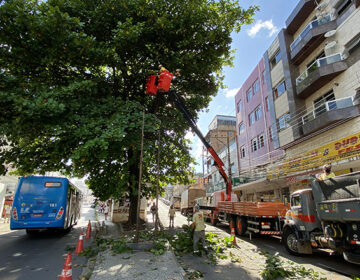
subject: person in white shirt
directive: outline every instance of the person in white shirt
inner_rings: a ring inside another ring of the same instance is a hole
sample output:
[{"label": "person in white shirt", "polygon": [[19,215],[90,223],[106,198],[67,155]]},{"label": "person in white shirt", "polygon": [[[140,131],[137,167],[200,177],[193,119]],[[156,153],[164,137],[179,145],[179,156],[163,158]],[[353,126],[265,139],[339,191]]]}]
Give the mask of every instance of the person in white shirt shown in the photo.
[{"label": "person in white shirt", "polygon": [[193,249],[195,253],[197,250],[197,245],[200,240],[202,241],[202,245],[207,252],[207,247],[205,241],[205,226],[204,215],[202,211],[199,211],[200,209],[199,205],[196,205],[194,209],[195,209],[195,212],[193,216],[193,222],[191,226],[194,230],[193,239]]},{"label": "person in white shirt", "polygon": [[107,220],[108,214],[109,209],[108,208],[107,202],[105,202],[104,205],[104,210],[105,220]]}]

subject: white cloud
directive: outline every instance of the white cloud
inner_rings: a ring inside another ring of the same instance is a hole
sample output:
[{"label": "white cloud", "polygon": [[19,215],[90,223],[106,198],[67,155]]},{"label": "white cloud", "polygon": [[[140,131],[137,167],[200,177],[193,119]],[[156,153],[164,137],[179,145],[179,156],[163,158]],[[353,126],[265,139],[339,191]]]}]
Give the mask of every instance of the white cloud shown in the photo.
[{"label": "white cloud", "polygon": [[253,38],[254,37],[256,36],[258,32],[262,29],[267,29],[269,32],[268,37],[270,37],[276,33],[279,29],[279,28],[274,25],[271,18],[271,20],[264,21],[260,20],[256,21],[255,25],[252,26],[247,32],[248,35]]},{"label": "white cloud", "polygon": [[240,88],[234,88],[236,89],[226,90],[225,94],[226,98],[231,98],[235,96],[236,95]]}]

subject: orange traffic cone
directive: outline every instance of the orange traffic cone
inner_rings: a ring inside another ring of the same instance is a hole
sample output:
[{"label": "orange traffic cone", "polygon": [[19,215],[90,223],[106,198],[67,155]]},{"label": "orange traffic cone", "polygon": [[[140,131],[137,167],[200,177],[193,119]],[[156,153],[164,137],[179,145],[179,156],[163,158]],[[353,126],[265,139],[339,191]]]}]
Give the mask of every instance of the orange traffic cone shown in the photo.
[{"label": "orange traffic cone", "polygon": [[235,230],[233,227],[231,230],[231,236],[233,236],[233,243],[236,247],[237,245],[235,232]]},{"label": "orange traffic cone", "polygon": [[59,280],[72,280],[72,261],[71,252],[68,252],[63,269],[61,274]]},{"label": "orange traffic cone", "polygon": [[91,237],[91,226],[90,219],[89,221],[86,233],[85,239],[90,239]]},{"label": "orange traffic cone", "polygon": [[79,238],[76,248],[75,253],[75,254],[79,255],[78,254],[83,251],[83,234],[81,231]]}]

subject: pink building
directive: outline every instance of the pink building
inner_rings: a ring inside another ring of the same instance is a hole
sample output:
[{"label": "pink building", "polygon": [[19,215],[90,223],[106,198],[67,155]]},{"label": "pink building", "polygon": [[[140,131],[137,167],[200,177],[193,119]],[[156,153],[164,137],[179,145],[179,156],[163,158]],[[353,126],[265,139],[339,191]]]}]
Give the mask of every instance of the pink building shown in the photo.
[{"label": "pink building", "polygon": [[235,97],[237,128],[238,167],[240,176],[250,176],[250,171],[253,178],[256,174],[259,177],[264,177],[265,175],[261,167],[267,164],[273,159],[281,155],[283,151],[275,150],[277,141],[277,136],[276,123],[270,119],[270,110],[272,106],[271,98],[268,98],[268,86],[267,88],[268,72],[265,70],[264,59],[262,58],[240,89]]}]

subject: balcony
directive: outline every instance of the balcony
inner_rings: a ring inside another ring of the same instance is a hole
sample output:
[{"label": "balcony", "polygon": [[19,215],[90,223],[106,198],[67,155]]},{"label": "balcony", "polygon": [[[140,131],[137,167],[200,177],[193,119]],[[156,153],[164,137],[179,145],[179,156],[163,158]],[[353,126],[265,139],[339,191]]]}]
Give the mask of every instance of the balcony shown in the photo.
[{"label": "balcony", "polygon": [[295,8],[290,15],[286,21],[286,26],[287,32],[291,35],[293,35],[299,28],[302,24],[315,8],[317,4],[312,0],[300,0]]},{"label": "balcony", "polygon": [[324,34],[331,30],[335,30],[337,27],[336,19],[335,21],[329,13],[327,15],[312,21],[307,25],[296,39],[291,43],[290,48],[291,60],[293,64],[298,65],[316,49],[325,39]]},{"label": "balcony", "polygon": [[323,103],[314,108],[309,112],[302,116],[302,124],[304,135],[306,135],[322,128],[330,125],[335,122],[346,119],[349,119],[358,116],[360,113],[360,109],[359,105],[355,105],[354,100],[354,96],[349,96],[349,97],[333,100]]},{"label": "balcony", "polygon": [[301,75],[297,77],[296,82],[296,87],[297,95],[301,98],[306,98],[314,92],[330,81],[339,74],[344,71],[348,68],[347,64],[343,57],[341,53],[338,53],[333,55],[321,58],[318,59],[311,64]]}]

